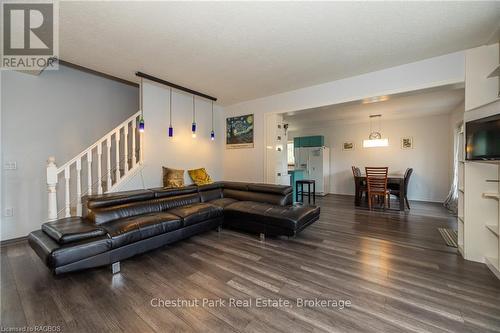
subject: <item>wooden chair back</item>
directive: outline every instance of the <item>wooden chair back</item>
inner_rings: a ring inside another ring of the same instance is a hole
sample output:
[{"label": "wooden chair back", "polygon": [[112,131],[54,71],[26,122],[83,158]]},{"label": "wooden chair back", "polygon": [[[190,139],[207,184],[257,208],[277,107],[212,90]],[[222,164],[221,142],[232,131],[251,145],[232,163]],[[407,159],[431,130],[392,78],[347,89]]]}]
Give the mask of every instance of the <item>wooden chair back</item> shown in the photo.
[{"label": "wooden chair back", "polygon": [[405,192],[407,195],[408,191],[408,186],[410,178],[413,172],[413,169],[411,168],[407,168],[404,175],[404,186]]},{"label": "wooden chair back", "polygon": [[367,182],[367,187],[369,196],[374,195],[380,195],[385,196],[387,192],[387,185],[388,167],[365,167],[366,176]]}]

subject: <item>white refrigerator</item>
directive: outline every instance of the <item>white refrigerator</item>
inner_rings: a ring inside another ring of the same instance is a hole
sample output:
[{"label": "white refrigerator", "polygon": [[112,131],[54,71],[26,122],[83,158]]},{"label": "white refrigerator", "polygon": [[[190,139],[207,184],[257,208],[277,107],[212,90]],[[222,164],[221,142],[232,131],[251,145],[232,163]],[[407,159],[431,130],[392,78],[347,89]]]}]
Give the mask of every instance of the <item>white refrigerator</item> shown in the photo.
[{"label": "white refrigerator", "polygon": [[[329,193],[329,188],[330,182],[329,178],[330,170],[330,153],[328,147],[300,147],[294,148],[295,168],[303,170],[303,179],[315,180],[316,188],[316,194],[323,196]],[[307,186],[305,188],[306,191]]]}]

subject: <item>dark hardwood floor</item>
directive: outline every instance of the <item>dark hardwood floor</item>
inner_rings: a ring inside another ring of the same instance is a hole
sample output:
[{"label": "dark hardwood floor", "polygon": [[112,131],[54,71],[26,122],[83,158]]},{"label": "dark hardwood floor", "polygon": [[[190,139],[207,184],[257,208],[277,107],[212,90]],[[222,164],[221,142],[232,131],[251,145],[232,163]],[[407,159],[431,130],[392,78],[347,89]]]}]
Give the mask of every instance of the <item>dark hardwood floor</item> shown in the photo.
[{"label": "dark hardwood floor", "polygon": [[[50,274],[26,243],[1,248],[1,328],[45,325],[58,326],[62,332],[99,332],[103,331],[130,332],[407,332],[500,332],[500,283],[483,264],[465,261],[451,248],[444,245],[437,228],[455,225],[452,217],[438,204],[412,202],[411,212],[387,211],[370,212],[364,209],[354,209],[352,197],[331,195],[318,200],[322,210],[321,219],[293,239],[269,238],[263,243],[255,236],[224,229],[220,234],[214,231],[123,261],[120,273],[113,276],[107,267],[55,277]],[[228,306],[156,307],[151,305],[152,299],[177,300],[234,299],[255,301],[259,298],[289,300],[292,307],[232,307]],[[296,298],[350,301],[351,305],[341,309],[332,305],[328,307],[296,307]]]}]

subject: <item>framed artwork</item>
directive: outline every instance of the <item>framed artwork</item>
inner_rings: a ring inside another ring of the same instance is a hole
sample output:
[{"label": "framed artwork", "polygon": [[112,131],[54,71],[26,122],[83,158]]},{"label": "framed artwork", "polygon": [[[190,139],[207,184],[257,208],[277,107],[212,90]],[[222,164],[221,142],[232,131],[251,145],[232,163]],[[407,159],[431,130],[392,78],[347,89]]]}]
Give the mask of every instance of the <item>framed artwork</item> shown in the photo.
[{"label": "framed artwork", "polygon": [[413,138],[411,137],[405,137],[401,138],[401,148],[404,149],[412,149],[413,147]]},{"label": "framed artwork", "polygon": [[251,114],[239,116],[226,118],[226,149],[245,148],[254,148],[254,116],[255,115]]},{"label": "framed artwork", "polygon": [[342,146],[342,150],[347,151],[349,151],[354,150],[355,146],[353,142],[349,141],[345,142],[344,142]]}]

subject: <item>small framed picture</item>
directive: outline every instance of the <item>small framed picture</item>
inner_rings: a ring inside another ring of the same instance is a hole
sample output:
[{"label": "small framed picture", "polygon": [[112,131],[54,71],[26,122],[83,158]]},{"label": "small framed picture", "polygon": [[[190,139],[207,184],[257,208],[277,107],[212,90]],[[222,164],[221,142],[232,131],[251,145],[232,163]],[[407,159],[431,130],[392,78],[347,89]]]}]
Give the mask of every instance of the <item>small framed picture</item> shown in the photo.
[{"label": "small framed picture", "polygon": [[342,149],[345,151],[350,151],[354,150],[355,146],[353,142],[349,141],[348,142],[344,142],[342,146]]},{"label": "small framed picture", "polygon": [[405,137],[401,138],[401,148],[404,149],[412,149],[413,147],[413,138],[411,137]]}]

